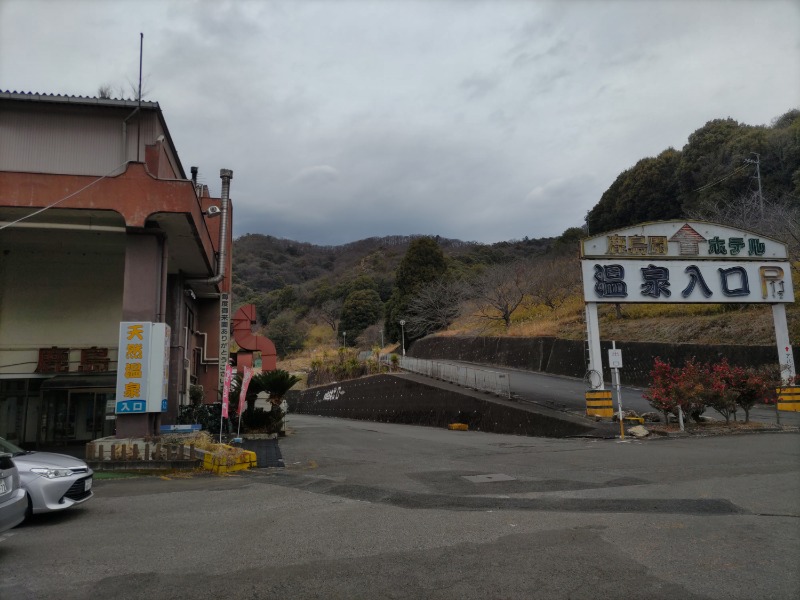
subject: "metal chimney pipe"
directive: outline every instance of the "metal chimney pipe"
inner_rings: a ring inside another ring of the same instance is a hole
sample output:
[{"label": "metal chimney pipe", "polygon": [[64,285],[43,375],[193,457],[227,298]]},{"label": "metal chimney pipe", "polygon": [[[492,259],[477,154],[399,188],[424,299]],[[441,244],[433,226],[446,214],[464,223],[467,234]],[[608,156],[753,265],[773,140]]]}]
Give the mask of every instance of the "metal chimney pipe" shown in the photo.
[{"label": "metal chimney pipe", "polygon": [[220,177],[222,181],[221,196],[221,213],[220,232],[218,256],[216,274],[210,278],[196,279],[190,279],[186,281],[186,285],[190,285],[194,283],[216,284],[222,281],[225,275],[227,254],[226,249],[227,234],[229,217],[229,199],[230,181],[234,173],[229,169],[220,169]]},{"label": "metal chimney pipe", "polygon": [[232,170],[228,169],[220,169],[220,177],[222,181],[221,188],[221,213],[220,236],[217,273],[220,281],[225,274],[226,260],[226,249],[227,233],[229,217],[229,198],[230,184],[233,174]]}]

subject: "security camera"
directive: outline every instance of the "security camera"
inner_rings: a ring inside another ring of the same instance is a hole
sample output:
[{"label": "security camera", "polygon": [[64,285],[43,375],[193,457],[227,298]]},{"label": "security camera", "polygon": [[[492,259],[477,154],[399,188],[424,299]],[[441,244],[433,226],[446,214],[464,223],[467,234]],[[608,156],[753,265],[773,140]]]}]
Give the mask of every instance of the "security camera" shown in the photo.
[{"label": "security camera", "polygon": [[158,143],[164,142],[165,141],[165,137],[162,133],[161,135],[157,136],[156,141]]},{"label": "security camera", "polygon": [[209,217],[213,217],[217,216],[221,213],[221,209],[214,205],[212,205],[208,207],[208,208],[204,213],[205,215]]}]

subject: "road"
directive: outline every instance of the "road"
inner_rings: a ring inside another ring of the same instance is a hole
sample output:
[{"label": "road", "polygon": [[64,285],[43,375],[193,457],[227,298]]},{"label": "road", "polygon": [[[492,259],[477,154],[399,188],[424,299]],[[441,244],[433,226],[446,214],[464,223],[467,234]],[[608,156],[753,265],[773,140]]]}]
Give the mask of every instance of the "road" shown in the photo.
[{"label": "road", "polygon": [[0,597],[4,600],[144,599],[348,598],[441,599],[515,598],[792,599],[800,595],[800,434],[788,433],[635,441],[534,438],[290,415],[290,435],[280,441],[287,468],[281,471],[264,470],[228,477],[148,478],[95,482],[96,497],[75,511],[34,520],[0,541]]},{"label": "road", "polygon": [[[579,414],[585,414],[585,392],[587,387],[583,380],[575,378],[494,366],[476,364],[459,361],[437,361],[449,364],[464,365],[501,372],[508,375],[513,398],[531,402],[547,407]],[[655,411],[642,395],[643,388],[621,385],[621,389],[623,410],[633,410],[640,413]],[[777,415],[774,407],[756,406],[751,410],[750,419],[766,423],[776,423]],[[783,411],[780,416],[781,424],[800,426],[800,413]],[[705,414],[709,418],[721,420],[725,419],[710,408]],[[615,388],[612,392],[615,410],[617,406],[617,393]],[[741,410],[737,416],[740,420],[745,417]]]}]

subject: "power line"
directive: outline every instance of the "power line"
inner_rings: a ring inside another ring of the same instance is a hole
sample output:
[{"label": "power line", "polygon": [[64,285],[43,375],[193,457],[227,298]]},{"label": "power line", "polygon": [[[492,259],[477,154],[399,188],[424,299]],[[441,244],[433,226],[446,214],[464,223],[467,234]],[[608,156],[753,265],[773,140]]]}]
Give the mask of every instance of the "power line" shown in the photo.
[{"label": "power line", "polygon": [[737,169],[727,175],[716,181],[705,185],[698,188],[693,191],[698,192],[703,191],[720,183],[726,180],[735,175],[741,171],[749,168],[749,164],[746,164],[741,166]]}]

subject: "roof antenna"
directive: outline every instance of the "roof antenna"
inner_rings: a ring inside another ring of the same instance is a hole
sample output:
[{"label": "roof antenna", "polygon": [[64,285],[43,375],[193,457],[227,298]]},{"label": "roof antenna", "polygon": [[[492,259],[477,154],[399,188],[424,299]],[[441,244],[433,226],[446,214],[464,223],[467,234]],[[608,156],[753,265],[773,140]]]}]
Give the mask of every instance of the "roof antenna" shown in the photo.
[{"label": "roof antenna", "polygon": [[143,45],[143,33],[140,32],[140,46],[139,69],[138,92],[138,98],[139,106],[141,106],[142,88],[142,67]]},{"label": "roof antenna", "polygon": [[139,68],[138,93],[138,107],[139,113],[137,123],[137,162],[140,162],[140,145],[141,123],[141,107],[142,85],[142,67],[143,45],[143,33],[140,31],[140,45]]}]

